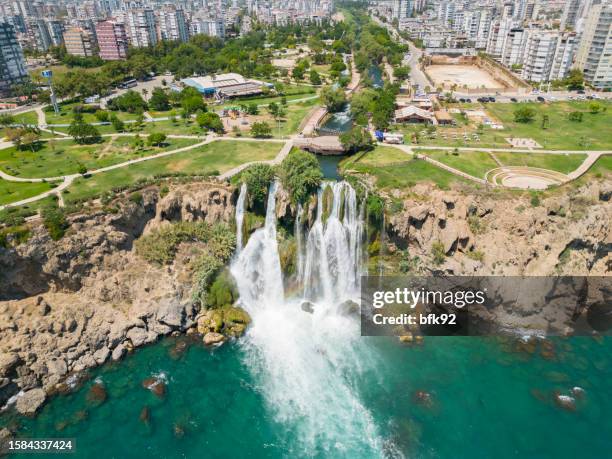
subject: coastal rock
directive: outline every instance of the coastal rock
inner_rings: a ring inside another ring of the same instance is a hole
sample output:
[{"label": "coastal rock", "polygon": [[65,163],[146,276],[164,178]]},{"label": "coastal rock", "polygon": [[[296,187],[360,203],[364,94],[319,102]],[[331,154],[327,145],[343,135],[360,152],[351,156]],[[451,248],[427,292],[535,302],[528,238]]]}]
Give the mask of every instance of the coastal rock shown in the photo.
[{"label": "coastal rock", "polygon": [[112,359],[113,361],[117,361],[121,359],[125,355],[126,351],[125,345],[121,344],[120,343],[112,352]]},{"label": "coastal rock", "polygon": [[95,352],[94,351],[93,357],[95,361],[98,365],[104,363],[108,358],[110,354],[110,350],[106,347],[103,347]]},{"label": "coastal rock", "polygon": [[135,327],[130,329],[127,333],[127,337],[131,342],[134,347],[139,347],[146,343],[148,338],[148,334],[146,330],[139,328]]},{"label": "coastal rock", "polygon": [[45,362],[48,369],[49,374],[60,376],[64,376],[68,371],[67,365],[65,360],[60,358],[61,359],[52,360]]},{"label": "coastal rock", "polygon": [[21,414],[30,416],[35,414],[45,401],[46,399],[46,395],[45,391],[41,388],[36,388],[25,392],[17,398],[15,405],[15,409]]},{"label": "coastal rock", "polygon": [[302,311],[306,312],[311,314],[314,313],[314,305],[312,302],[308,301],[303,301],[300,307]]},{"label": "coastal rock", "polygon": [[554,393],[554,400],[557,405],[558,406],[568,411],[576,411],[576,402],[574,397],[557,393]]},{"label": "coastal rock", "polygon": [[210,345],[219,344],[225,341],[225,336],[222,334],[214,332],[209,332],[204,335],[204,336],[203,340],[205,345]]}]

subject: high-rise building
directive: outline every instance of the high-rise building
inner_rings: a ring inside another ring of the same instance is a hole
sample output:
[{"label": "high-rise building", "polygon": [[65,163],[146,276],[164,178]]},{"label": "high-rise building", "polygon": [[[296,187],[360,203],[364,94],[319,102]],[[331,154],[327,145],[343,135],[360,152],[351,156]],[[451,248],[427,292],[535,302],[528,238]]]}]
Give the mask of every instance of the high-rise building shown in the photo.
[{"label": "high-rise building", "polygon": [[137,47],[143,47],[154,46],[158,42],[156,29],[155,16],[152,9],[147,8],[145,9],[131,9],[127,11],[126,20],[129,32],[129,36],[132,46]]},{"label": "high-rise building", "polygon": [[414,0],[393,0],[393,4],[392,19],[402,19],[407,18],[412,16],[414,7]]},{"label": "high-rise building", "polygon": [[72,55],[84,57],[89,57],[93,55],[93,49],[91,36],[86,30],[76,27],[67,30],[64,34],[64,40],[67,53]]},{"label": "high-rise building", "polygon": [[524,53],[522,61],[522,77],[528,81],[541,82],[548,81],[552,69],[559,36],[558,31],[536,30],[527,30]]},{"label": "high-rise building", "polygon": [[15,85],[25,82],[28,78],[28,74],[22,50],[16,38],[13,26],[5,22],[0,22],[0,94],[5,95],[10,94],[11,88]]},{"label": "high-rise building", "polygon": [[159,25],[161,38],[165,40],[176,40],[184,42],[188,40],[189,34],[183,10],[172,6],[164,6],[159,13]]},{"label": "high-rise building", "polygon": [[121,60],[126,59],[128,46],[127,45],[127,37],[124,24],[112,21],[103,21],[96,24],[96,33],[98,42],[100,58],[107,60]]},{"label": "high-rise building", "polygon": [[501,56],[501,62],[505,65],[509,67],[513,65],[522,63],[526,43],[527,33],[523,28],[512,28],[507,34]]},{"label": "high-rise building", "polygon": [[575,67],[583,71],[584,75],[586,81],[595,87],[601,89],[608,89],[612,88],[612,4],[608,2],[594,5],[591,6],[585,20],[580,42],[576,56]]},{"label": "high-rise building", "polygon": [[203,17],[193,17],[191,23],[191,33],[195,35],[196,34],[203,34],[215,37],[221,38],[225,38],[225,25],[223,19],[214,19]]},{"label": "high-rise building", "polygon": [[578,21],[582,16],[586,14],[586,10],[591,2],[588,0],[567,0],[563,12],[560,26],[561,30],[566,30],[570,29],[575,30]]}]

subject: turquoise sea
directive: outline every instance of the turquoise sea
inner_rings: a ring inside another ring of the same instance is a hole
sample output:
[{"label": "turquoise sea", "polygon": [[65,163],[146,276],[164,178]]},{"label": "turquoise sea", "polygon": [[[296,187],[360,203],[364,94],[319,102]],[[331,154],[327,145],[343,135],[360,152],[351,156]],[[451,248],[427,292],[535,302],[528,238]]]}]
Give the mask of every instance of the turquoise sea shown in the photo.
[{"label": "turquoise sea", "polygon": [[[391,338],[362,338],[375,362],[365,371],[343,375],[382,439],[380,455],[390,457],[433,458],[610,458],[612,453],[612,390],[612,341],[586,338],[560,339],[534,345],[512,341],[478,338],[429,337],[421,344],[401,344]],[[310,420],[297,418],[281,419],[262,389],[266,379],[255,377],[247,362],[248,353],[243,343],[231,343],[215,349],[206,348],[192,337],[169,338],[137,351],[119,363],[108,364],[92,372],[79,389],[67,395],[57,395],[34,420],[9,416],[0,417],[0,425],[19,425],[22,437],[75,437],[78,451],[71,458],[190,458],[373,457],[370,451],[331,445],[322,440],[315,448],[303,449],[301,424]],[[560,407],[554,402],[553,393],[569,394],[574,385],[584,389],[584,396],[577,398],[574,412]],[[148,388],[152,377],[165,382],[164,394],[155,394]],[[330,425],[339,439],[350,433],[338,425]]]}]

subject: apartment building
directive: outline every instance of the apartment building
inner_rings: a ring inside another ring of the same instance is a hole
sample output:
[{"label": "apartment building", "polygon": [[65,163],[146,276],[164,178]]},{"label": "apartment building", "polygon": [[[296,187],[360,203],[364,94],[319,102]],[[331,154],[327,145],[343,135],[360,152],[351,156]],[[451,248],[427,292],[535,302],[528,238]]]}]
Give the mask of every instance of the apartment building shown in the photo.
[{"label": "apartment building", "polygon": [[590,84],[599,89],[608,89],[612,88],[612,5],[609,1],[591,6],[586,16],[579,46],[576,54],[575,67],[583,71],[585,79]]},{"label": "apartment building", "polygon": [[17,84],[27,81],[28,75],[24,58],[21,47],[17,40],[13,26],[5,22],[0,22],[0,94],[4,96],[9,95],[12,87]]},{"label": "apartment building", "polygon": [[108,20],[110,21],[103,21],[96,24],[96,33],[98,41],[100,59],[108,60],[121,60],[126,59],[128,46],[127,45],[127,36],[124,24]]},{"label": "apartment building", "polygon": [[86,30],[78,27],[74,27],[64,31],[64,41],[67,53],[73,55],[83,57],[90,57],[94,55],[92,40],[90,33]]},{"label": "apartment building", "polygon": [[167,5],[159,11],[159,24],[160,38],[164,40],[172,40],[186,42],[189,37],[189,30],[186,21],[184,12],[182,9]]},{"label": "apartment building", "polygon": [[126,22],[129,33],[129,39],[133,47],[145,47],[157,45],[158,40],[156,26],[155,15],[153,9],[147,8],[141,9],[131,9],[126,12]]}]

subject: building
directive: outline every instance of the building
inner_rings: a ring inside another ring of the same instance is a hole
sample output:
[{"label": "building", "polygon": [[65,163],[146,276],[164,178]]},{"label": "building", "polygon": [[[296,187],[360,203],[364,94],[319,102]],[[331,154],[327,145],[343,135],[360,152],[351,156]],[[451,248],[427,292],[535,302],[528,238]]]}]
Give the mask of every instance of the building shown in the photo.
[{"label": "building", "polygon": [[522,62],[522,76],[525,80],[530,81],[539,82],[548,81],[552,68],[559,35],[557,31],[531,30],[527,30],[523,57]]},{"label": "building", "polygon": [[228,74],[213,75],[202,77],[187,78],[181,81],[184,85],[196,88],[201,93],[206,96],[214,96],[221,99],[226,98],[240,97],[256,95],[263,93],[263,87],[265,84],[259,81],[245,79],[242,75],[233,73],[226,73]]},{"label": "building", "polygon": [[213,19],[205,17],[193,17],[191,23],[191,33],[195,35],[196,34],[203,34],[214,37],[223,38],[225,37],[225,25],[223,19]]},{"label": "building", "polygon": [[170,40],[186,42],[189,37],[189,32],[185,18],[184,10],[171,6],[164,6],[159,12],[159,26],[161,39],[166,40]]},{"label": "building", "polygon": [[524,52],[526,44],[527,32],[522,28],[512,28],[508,33],[505,40],[503,51],[502,49],[501,61],[504,65],[509,67],[522,64]]},{"label": "building", "polygon": [[86,30],[76,27],[67,30],[64,34],[64,41],[67,53],[73,55],[83,57],[90,57],[94,55],[91,35]]},{"label": "building", "polygon": [[127,43],[127,37],[124,24],[111,21],[101,21],[95,26],[99,49],[99,57],[105,60],[122,60],[127,58],[127,52],[128,48]]},{"label": "building", "polygon": [[127,28],[129,32],[129,39],[133,47],[146,47],[156,45],[158,41],[156,27],[155,16],[153,10],[148,8],[146,9],[131,9],[127,11],[126,18]]},{"label": "building", "polygon": [[438,121],[434,122],[435,119],[433,114],[429,111],[421,109],[413,105],[408,106],[395,111],[395,121],[398,123],[428,123],[437,124]]},{"label": "building", "polygon": [[16,38],[13,26],[7,23],[0,22],[0,94],[5,95],[9,95],[12,87],[17,84],[23,83],[28,80],[28,74],[22,50]]},{"label": "building", "polygon": [[567,0],[563,12],[560,26],[561,30],[576,30],[579,25],[580,20],[586,16],[591,5],[591,0]]},{"label": "building", "polygon": [[400,20],[401,19],[411,17],[413,13],[414,7],[414,0],[393,0],[392,18]]},{"label": "building", "polygon": [[590,84],[599,89],[608,89],[612,88],[612,3],[592,5],[584,21],[584,27],[576,56],[575,67],[583,71],[585,80]]}]

